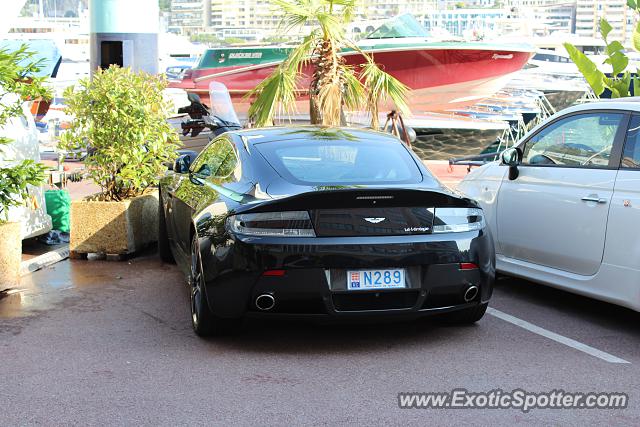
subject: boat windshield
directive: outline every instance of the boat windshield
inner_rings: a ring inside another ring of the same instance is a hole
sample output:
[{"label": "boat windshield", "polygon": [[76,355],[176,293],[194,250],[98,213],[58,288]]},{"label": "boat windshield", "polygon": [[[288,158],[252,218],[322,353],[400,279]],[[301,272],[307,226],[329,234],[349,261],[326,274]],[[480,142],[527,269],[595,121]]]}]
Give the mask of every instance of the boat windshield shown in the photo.
[{"label": "boat windshield", "polygon": [[407,13],[396,17],[386,22],[366,37],[366,39],[406,38],[415,37],[420,37],[424,38],[428,37],[428,33],[424,27],[417,21],[413,15]]},{"label": "boat windshield", "polygon": [[211,109],[214,115],[228,124],[238,124],[240,123],[232,103],[227,87],[223,84],[219,82],[214,81],[209,84],[209,90]]}]

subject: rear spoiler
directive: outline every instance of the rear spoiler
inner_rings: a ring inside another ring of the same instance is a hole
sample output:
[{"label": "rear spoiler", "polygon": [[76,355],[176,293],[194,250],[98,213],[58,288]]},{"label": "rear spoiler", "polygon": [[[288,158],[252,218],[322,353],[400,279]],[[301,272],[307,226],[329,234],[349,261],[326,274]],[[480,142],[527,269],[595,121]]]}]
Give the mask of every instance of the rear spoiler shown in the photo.
[{"label": "rear spoiler", "polygon": [[262,212],[277,211],[341,208],[384,207],[396,206],[409,207],[480,207],[474,200],[442,191],[429,189],[410,189],[388,188],[371,189],[353,188],[335,188],[325,189],[321,187],[317,190],[302,193],[291,196],[274,199],[262,200],[258,203],[248,203],[238,208],[235,213]]}]

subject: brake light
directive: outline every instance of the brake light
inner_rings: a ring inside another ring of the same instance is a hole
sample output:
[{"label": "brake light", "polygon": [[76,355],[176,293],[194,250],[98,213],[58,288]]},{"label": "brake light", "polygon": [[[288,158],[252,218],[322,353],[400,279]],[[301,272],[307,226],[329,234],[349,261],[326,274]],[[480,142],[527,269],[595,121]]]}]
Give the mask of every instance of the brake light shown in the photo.
[{"label": "brake light", "polygon": [[232,232],[240,234],[255,236],[292,237],[315,237],[315,233],[309,215],[307,211],[286,211],[282,212],[253,213],[241,214],[230,216],[227,220],[228,227]]},{"label": "brake light", "polygon": [[460,267],[459,265],[460,270],[471,270],[478,269],[478,267],[476,264],[472,263],[460,263]]},{"label": "brake light", "polygon": [[276,277],[280,277],[285,275],[285,270],[265,270],[262,274],[262,276]]},{"label": "brake light", "polygon": [[435,208],[434,214],[433,233],[460,232],[479,230],[485,227],[484,215],[482,209],[478,208]]}]

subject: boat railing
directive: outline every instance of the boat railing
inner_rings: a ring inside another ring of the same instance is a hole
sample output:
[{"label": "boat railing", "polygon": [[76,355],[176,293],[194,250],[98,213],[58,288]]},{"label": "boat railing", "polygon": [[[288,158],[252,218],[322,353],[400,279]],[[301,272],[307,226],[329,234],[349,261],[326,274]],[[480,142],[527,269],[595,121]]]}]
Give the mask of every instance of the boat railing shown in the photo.
[{"label": "boat railing", "polygon": [[452,171],[453,166],[461,166],[459,165],[467,166],[467,173],[471,170],[472,167],[478,167],[490,162],[497,160],[501,151],[491,153],[487,153],[478,155],[449,159],[449,171]]},{"label": "boat railing", "polygon": [[582,104],[592,102],[599,100],[599,98],[590,87],[589,89],[584,92],[583,96],[579,98],[576,102],[576,104]]},{"label": "boat railing", "polygon": [[520,113],[517,121],[507,128],[498,139],[495,151],[476,155],[449,159],[449,169],[452,170],[453,166],[462,165],[467,166],[467,171],[470,171],[472,167],[478,167],[490,162],[497,160],[502,152],[506,149],[517,144],[528,132],[557,112],[544,94],[541,92],[536,94],[534,102],[539,111],[535,118],[526,123]]}]

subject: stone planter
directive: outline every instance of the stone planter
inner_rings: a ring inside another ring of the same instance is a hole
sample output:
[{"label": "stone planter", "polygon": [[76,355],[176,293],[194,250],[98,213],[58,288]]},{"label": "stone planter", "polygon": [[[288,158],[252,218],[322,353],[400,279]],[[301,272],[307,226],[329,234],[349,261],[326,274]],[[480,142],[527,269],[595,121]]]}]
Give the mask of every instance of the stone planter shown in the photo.
[{"label": "stone planter", "polygon": [[0,225],[0,290],[18,285],[20,278],[20,272],[22,245],[21,229],[22,225],[18,222],[9,222]]},{"label": "stone planter", "polygon": [[111,255],[129,255],[137,252],[152,243],[157,242],[158,218],[158,190],[134,198],[119,202],[108,202],[96,200],[96,196],[92,196],[83,200],[72,201],[70,216],[71,222],[70,245],[70,252],[73,257],[80,257],[84,254],[93,253]]}]

